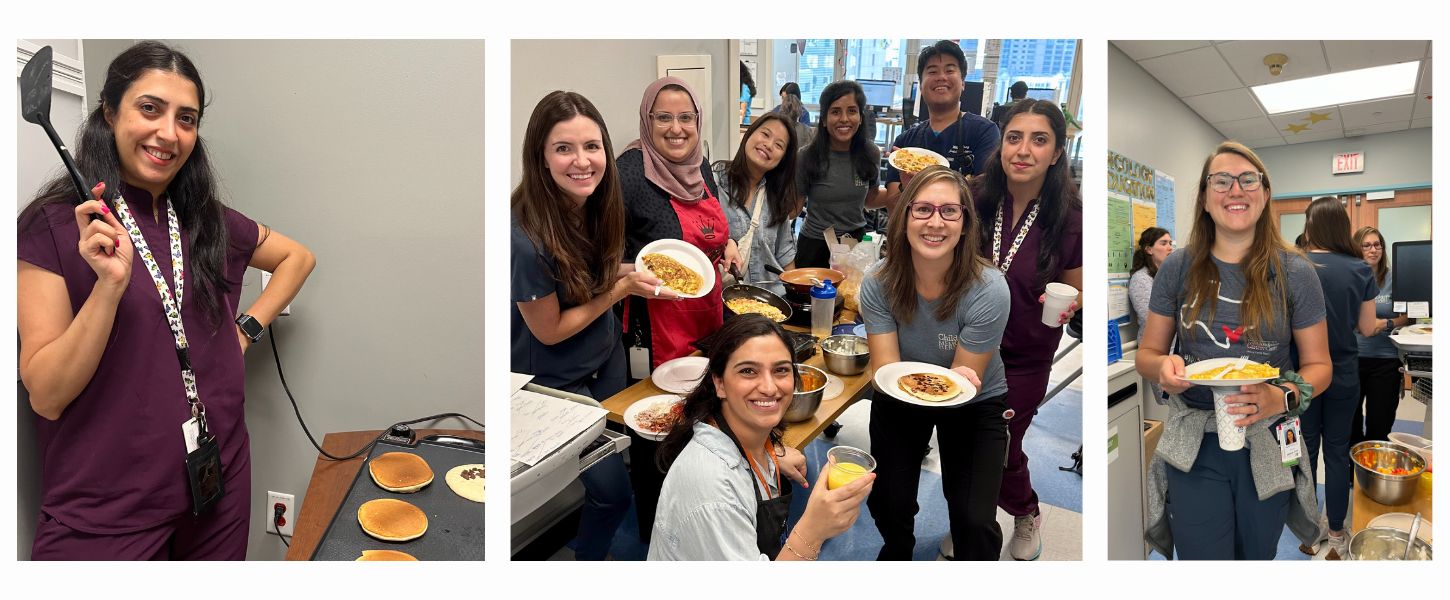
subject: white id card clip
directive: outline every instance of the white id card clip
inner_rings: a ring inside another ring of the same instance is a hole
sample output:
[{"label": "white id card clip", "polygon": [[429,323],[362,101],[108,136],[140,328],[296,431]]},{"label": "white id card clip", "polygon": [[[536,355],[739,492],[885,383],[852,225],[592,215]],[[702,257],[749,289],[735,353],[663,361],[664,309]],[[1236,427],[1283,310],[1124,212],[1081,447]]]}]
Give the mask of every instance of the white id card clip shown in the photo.
[{"label": "white id card clip", "polygon": [[194,452],[199,448],[198,439],[200,435],[200,424],[197,417],[192,417],[183,423],[182,428],[186,446],[186,451],[188,455]]},{"label": "white id card clip", "polygon": [[1299,419],[1295,417],[1284,421],[1275,427],[1275,434],[1281,449],[1281,461],[1284,466],[1289,467],[1297,465],[1303,454],[1302,440]]},{"label": "white id card clip", "polygon": [[649,350],[645,347],[628,347],[628,358],[630,369],[630,375],[632,379],[645,379],[649,377],[651,372],[650,367]]}]

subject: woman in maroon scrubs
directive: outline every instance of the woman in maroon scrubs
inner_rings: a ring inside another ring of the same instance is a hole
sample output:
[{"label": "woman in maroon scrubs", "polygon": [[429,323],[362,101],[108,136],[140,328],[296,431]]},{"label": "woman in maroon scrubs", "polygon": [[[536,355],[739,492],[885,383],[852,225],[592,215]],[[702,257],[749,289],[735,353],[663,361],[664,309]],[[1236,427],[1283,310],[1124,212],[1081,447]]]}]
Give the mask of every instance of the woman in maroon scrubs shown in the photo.
[{"label": "woman in maroon scrubs", "polygon": [[[250,480],[249,443],[244,421],[244,350],[295,296],[316,262],[307,248],[223,205],[199,130],[206,104],[202,80],[187,56],[157,42],[139,42],[111,62],[99,103],[82,127],[76,159],[87,181],[97,181],[91,201],[72,207],[74,191],[67,175],[48,182],[19,218],[17,283],[20,374],[33,410],[42,465],[42,507],[31,556],[36,559],[167,559],[238,560],[245,558],[249,522]],[[200,412],[219,455],[224,496],[196,515],[186,462],[197,435],[183,436],[183,425]],[[248,266],[274,273],[271,283],[246,312],[237,312],[243,274]]]},{"label": "woman in maroon scrubs", "polygon": [[[1015,413],[1009,422],[1010,440],[1007,464],[997,504],[1014,517],[1014,533],[1008,547],[1016,560],[1035,560],[1041,551],[1040,514],[1021,442],[1046,392],[1052,361],[1061,337],[1062,328],[1043,325],[1041,299],[1049,282],[1060,282],[1082,290],[1082,219],[1080,193],[1070,176],[1066,152],[1066,121],[1060,109],[1051,102],[1031,99],[1017,101],[1005,117],[1002,141],[983,174],[973,181],[986,255],[1004,274],[1011,292],[1010,316],[1000,349],[1008,384],[1008,405]],[[1069,320],[1079,303],[1075,302],[1058,319],[1061,325]]]}]

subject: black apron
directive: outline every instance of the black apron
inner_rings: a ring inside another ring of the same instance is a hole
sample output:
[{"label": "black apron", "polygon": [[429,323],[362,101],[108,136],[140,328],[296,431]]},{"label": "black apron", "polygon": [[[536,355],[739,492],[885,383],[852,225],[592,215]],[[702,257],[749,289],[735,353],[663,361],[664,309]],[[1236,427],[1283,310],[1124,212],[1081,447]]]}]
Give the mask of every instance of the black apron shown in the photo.
[{"label": "black apron", "polygon": [[[757,501],[756,514],[757,548],[771,560],[775,560],[782,549],[787,532],[786,528],[792,495],[788,482],[784,481],[780,484],[781,494],[775,498],[761,500],[762,492],[759,482],[752,469],[751,481]],[[731,440],[740,452],[743,460],[749,461],[743,448],[722,418],[717,423],[719,427]],[[779,465],[776,472],[779,474]]]}]

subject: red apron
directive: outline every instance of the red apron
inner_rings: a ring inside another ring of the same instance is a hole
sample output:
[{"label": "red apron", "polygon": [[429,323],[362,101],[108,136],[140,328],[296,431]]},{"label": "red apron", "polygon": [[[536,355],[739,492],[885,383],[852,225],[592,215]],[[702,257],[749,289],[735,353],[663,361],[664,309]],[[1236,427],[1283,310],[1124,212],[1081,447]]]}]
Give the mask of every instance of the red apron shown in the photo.
[{"label": "red apron", "polygon": [[[669,300],[647,300],[651,334],[651,371],[666,361],[692,354],[695,350],[692,343],[718,330],[723,324],[723,305],[721,287],[717,269],[715,286],[705,296],[695,299]],[[671,198],[671,204],[680,222],[683,240],[701,249],[714,265],[721,264],[729,235],[728,223],[720,204],[706,185],[704,197],[698,201],[686,202]]]}]

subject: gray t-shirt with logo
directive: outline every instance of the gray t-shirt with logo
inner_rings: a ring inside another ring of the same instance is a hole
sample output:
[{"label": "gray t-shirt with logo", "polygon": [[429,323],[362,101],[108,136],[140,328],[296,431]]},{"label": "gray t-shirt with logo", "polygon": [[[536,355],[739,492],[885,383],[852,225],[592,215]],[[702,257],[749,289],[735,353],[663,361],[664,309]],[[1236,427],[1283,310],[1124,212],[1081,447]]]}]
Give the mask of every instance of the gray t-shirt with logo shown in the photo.
[{"label": "gray t-shirt with logo", "polygon": [[[1240,322],[1239,308],[1245,290],[1245,279],[1241,266],[1214,259],[1221,280],[1215,305],[1200,312],[1198,321],[1186,322],[1186,280],[1192,258],[1188,250],[1173,252],[1165,261],[1154,278],[1150,309],[1153,313],[1174,318],[1179,348],[1177,352],[1187,364],[1213,358],[1246,356],[1251,360],[1283,369],[1298,369],[1291,357],[1293,330],[1305,328],[1325,320],[1326,312],[1322,288],[1312,264],[1304,257],[1286,252],[1281,253],[1282,274],[1271,274],[1271,277],[1287,277],[1288,307],[1279,299],[1274,300],[1275,323],[1269,330],[1261,332],[1248,331]],[[1213,397],[1210,388],[1192,385],[1183,395],[1186,404],[1194,408],[1213,409]],[[1211,323],[1200,320],[1208,317],[1212,308]]]},{"label": "gray t-shirt with logo", "polygon": [[928,363],[948,368],[952,366],[958,344],[973,353],[992,353],[986,371],[978,374],[983,385],[973,401],[1005,394],[1007,390],[1004,366],[998,352],[1009,315],[1010,293],[1002,272],[992,268],[984,268],[980,279],[967,289],[958,304],[954,315],[944,321],[936,319],[935,310],[941,299],[927,301],[917,296],[918,306],[911,322],[900,322],[892,309],[881,280],[873,273],[862,284],[859,300],[868,335],[896,333],[901,360]]},{"label": "gray t-shirt with logo", "polygon": [[833,227],[839,235],[865,226],[864,205],[869,190],[877,185],[877,173],[873,171],[871,180],[865,182],[857,175],[849,152],[830,151],[826,170],[820,180],[808,185],[804,181],[806,153],[803,149],[798,158],[798,175],[797,182],[801,193],[806,196],[806,218],[801,230],[808,239],[820,239],[826,227]]}]

